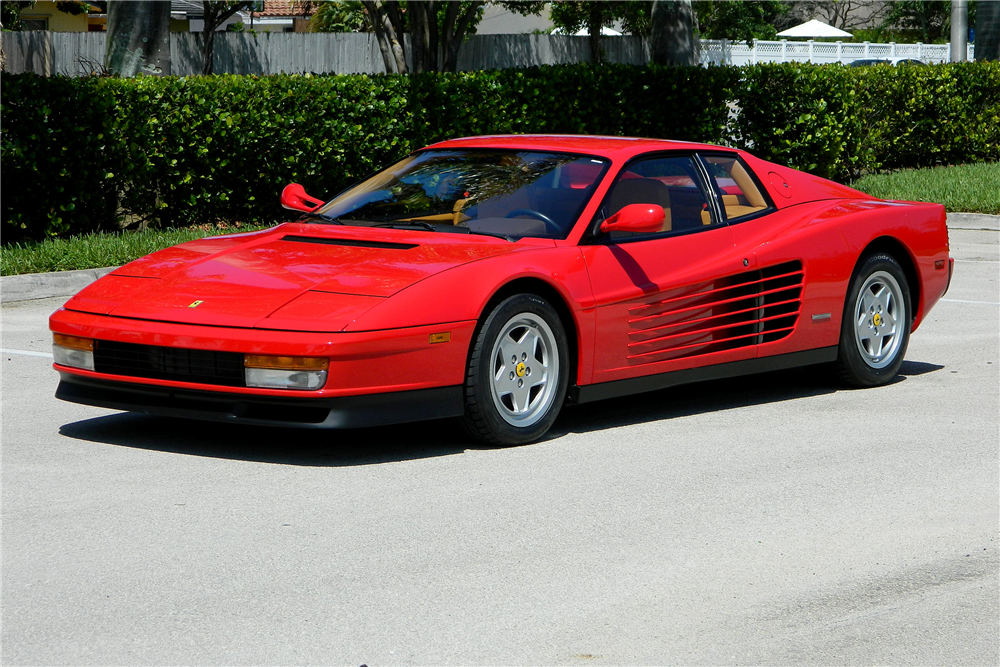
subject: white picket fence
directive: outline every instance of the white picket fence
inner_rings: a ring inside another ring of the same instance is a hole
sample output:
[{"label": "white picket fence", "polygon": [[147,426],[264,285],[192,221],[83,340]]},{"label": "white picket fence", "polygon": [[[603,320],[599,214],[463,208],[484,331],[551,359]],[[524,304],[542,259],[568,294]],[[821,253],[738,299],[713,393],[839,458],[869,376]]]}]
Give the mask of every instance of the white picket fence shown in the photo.
[{"label": "white picket fence", "polygon": [[[950,44],[923,44],[871,43],[798,41],[756,41],[751,48],[743,42],[734,42],[727,40],[702,40],[701,63],[736,65],[769,62],[811,62],[820,64],[849,63],[859,59],[911,58],[931,64],[948,62],[950,58]],[[968,44],[968,60],[974,60],[974,45]]]},{"label": "white picket fence", "polygon": [[[250,74],[293,73],[383,73],[385,69],[374,35],[365,33],[220,33],[216,36],[213,67],[216,73]],[[902,57],[918,59],[930,63],[948,62],[950,53],[949,44],[894,44],[831,42],[756,41],[751,48],[744,43],[725,40],[701,40],[701,64],[736,65],[764,62],[848,63],[857,59]],[[6,73],[33,72],[44,75],[84,75],[99,69],[104,59],[106,33],[38,32],[2,32],[2,44],[6,59]],[[514,68],[590,61],[588,37],[524,34],[520,35],[473,35],[462,45],[458,65],[461,71]],[[640,37],[602,37],[601,44],[606,62],[640,65],[649,62],[649,41]],[[171,74],[182,76],[201,72],[198,33],[171,33]],[[973,46],[969,45],[969,60],[974,56]]]}]

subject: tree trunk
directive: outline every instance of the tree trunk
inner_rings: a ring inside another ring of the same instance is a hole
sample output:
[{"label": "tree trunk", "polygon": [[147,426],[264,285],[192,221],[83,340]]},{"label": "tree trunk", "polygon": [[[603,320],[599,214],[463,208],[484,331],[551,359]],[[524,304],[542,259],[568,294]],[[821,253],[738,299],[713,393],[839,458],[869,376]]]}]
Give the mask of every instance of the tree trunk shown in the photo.
[{"label": "tree trunk", "polygon": [[651,13],[651,53],[653,63],[674,66],[693,66],[699,64],[699,46],[694,34],[696,22],[691,0],[654,0]]},{"label": "tree trunk", "polygon": [[980,61],[1000,61],[1000,2],[979,2],[976,9],[975,42],[975,60]]},{"label": "tree trunk", "polygon": [[399,13],[398,2],[375,0],[362,0],[362,4],[367,12],[370,23],[373,27],[387,73],[407,73],[408,69],[406,63],[402,45],[403,38],[401,17]]},{"label": "tree trunk", "polygon": [[108,2],[108,29],[105,58],[105,66],[108,71],[123,77],[133,77],[140,73],[170,76],[170,40],[169,35],[170,1],[127,2],[120,0]]},{"label": "tree trunk", "polygon": [[213,74],[214,44],[216,20],[216,13],[214,9],[208,9],[211,3],[205,2],[204,24],[201,42],[202,75],[209,75]]},{"label": "tree trunk", "polygon": [[410,26],[412,50],[413,72],[418,73],[425,71],[438,71],[437,9],[435,0],[409,0],[408,7],[410,18]]},{"label": "tree trunk", "polygon": [[460,2],[449,2],[446,14],[444,29],[442,33],[444,61],[442,71],[453,72],[457,71],[457,64],[460,48],[468,29],[484,2],[476,0],[470,3],[463,14],[459,18],[458,13],[461,6]]},{"label": "tree trunk", "polygon": [[368,0],[362,0],[362,4],[365,9],[368,16],[367,20],[371,25],[377,41],[383,60],[386,73],[395,73],[395,65],[385,28],[383,22],[383,18],[380,14],[375,2]]},{"label": "tree trunk", "polygon": [[[253,9],[253,2],[224,2],[203,0],[203,16],[204,22],[201,45],[202,67],[202,75],[209,75],[213,74],[214,42],[216,29],[242,8]],[[305,3],[306,11],[310,11],[311,6],[309,2]]]},{"label": "tree trunk", "polygon": [[588,41],[591,59],[591,63],[600,63],[602,58],[600,42],[601,32],[603,25],[603,14],[601,6],[598,2],[591,2],[589,10],[588,27]]},{"label": "tree trunk", "polygon": [[383,2],[375,2],[383,5],[386,18],[384,23],[391,29],[387,34],[398,73],[408,73],[408,66],[405,59],[404,40],[404,25],[398,0],[387,0]]}]

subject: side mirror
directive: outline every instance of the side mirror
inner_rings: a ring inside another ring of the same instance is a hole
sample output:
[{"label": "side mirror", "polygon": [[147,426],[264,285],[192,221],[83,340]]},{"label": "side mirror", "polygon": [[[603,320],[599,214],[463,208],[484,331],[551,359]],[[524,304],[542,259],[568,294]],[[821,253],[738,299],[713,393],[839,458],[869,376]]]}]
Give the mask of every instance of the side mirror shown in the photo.
[{"label": "side mirror", "polygon": [[305,212],[310,212],[314,210],[324,203],[323,201],[315,198],[308,195],[300,184],[296,183],[292,183],[285,186],[281,193],[280,200],[282,206],[286,209]]},{"label": "side mirror", "polygon": [[631,204],[622,208],[615,214],[603,221],[600,227],[601,232],[620,231],[639,233],[651,233],[661,231],[666,215],[663,207],[653,204]]}]

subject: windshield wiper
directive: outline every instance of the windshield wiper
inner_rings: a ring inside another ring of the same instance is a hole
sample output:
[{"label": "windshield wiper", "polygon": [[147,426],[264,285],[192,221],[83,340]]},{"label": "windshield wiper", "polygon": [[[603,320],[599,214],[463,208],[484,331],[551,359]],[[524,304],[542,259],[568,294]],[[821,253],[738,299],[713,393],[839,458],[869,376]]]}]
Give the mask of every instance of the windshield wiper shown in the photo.
[{"label": "windshield wiper", "polygon": [[473,235],[480,235],[503,239],[512,242],[516,241],[516,238],[510,235],[471,229],[467,227],[456,226],[448,230],[453,230],[458,233],[463,233]]},{"label": "windshield wiper", "polygon": [[391,221],[373,224],[372,227],[381,227],[403,229],[413,228],[431,231],[440,231],[439,228],[423,221]]},{"label": "windshield wiper", "polygon": [[297,222],[306,220],[315,219],[324,221],[327,224],[336,224],[343,225],[344,223],[340,220],[321,213],[311,212],[306,212],[296,220]]}]

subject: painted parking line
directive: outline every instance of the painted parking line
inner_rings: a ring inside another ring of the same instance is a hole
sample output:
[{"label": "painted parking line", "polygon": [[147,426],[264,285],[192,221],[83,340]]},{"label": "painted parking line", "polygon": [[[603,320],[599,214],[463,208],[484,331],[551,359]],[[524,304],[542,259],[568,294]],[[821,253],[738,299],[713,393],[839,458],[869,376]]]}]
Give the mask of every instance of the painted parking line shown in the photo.
[{"label": "painted parking line", "polygon": [[52,359],[54,354],[33,351],[19,350],[0,348],[0,354],[6,354],[39,357]]},{"label": "painted parking line", "polygon": [[939,300],[942,302],[971,304],[988,305],[1000,305],[1000,302],[970,300],[950,299],[943,298]]}]

